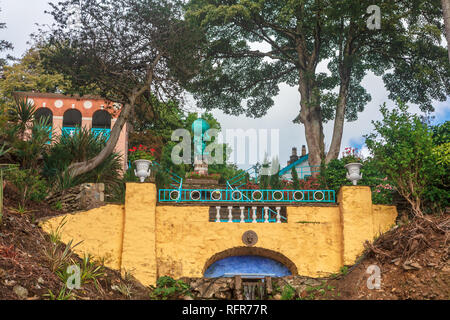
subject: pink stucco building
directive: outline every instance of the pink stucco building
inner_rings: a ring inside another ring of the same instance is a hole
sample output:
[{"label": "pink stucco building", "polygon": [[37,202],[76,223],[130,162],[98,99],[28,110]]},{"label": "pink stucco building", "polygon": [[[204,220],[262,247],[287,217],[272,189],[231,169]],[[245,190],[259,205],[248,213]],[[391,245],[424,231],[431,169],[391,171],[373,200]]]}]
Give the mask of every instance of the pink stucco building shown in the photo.
[{"label": "pink stucco building", "polygon": [[[96,134],[102,134],[107,140],[111,130],[115,123],[120,112],[121,104],[112,103],[95,96],[67,96],[62,94],[50,93],[24,92],[15,92],[16,97],[28,99],[36,108],[35,118],[38,119],[45,116],[50,118],[53,134],[57,136],[61,134],[71,134],[80,127],[84,127],[89,129]],[[114,151],[118,153],[122,156],[123,164],[123,170],[125,171],[127,167],[128,133],[128,127],[126,123],[121,132]]]}]

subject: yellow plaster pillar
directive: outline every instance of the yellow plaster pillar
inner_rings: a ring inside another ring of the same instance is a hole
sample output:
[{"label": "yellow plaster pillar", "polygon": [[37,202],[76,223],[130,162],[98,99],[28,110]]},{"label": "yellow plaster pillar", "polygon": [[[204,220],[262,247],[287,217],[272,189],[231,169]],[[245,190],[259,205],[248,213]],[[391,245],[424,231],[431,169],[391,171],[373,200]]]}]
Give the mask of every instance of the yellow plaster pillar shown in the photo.
[{"label": "yellow plaster pillar", "polygon": [[122,253],[121,268],[122,272],[129,272],[138,279],[145,285],[155,284],[157,278],[156,245],[155,215],[156,211],[156,185],[147,183],[126,183],[125,209],[124,228]]},{"label": "yellow plaster pillar", "polygon": [[370,186],[344,186],[339,190],[338,197],[342,229],[342,252],[344,265],[353,265],[358,256],[361,255],[364,249],[364,242],[367,240],[372,241],[374,233],[372,203]]}]

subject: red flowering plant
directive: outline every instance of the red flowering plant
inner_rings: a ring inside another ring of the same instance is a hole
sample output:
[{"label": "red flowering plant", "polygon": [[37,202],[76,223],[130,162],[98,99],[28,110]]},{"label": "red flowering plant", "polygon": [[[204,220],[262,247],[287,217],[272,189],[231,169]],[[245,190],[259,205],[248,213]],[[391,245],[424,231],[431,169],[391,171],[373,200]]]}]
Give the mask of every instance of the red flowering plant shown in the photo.
[{"label": "red flowering plant", "polygon": [[342,158],[346,164],[351,163],[357,162],[361,162],[363,159],[362,155],[358,152],[358,149],[349,147],[346,147],[342,153]]},{"label": "red flowering plant", "polygon": [[249,181],[247,181],[245,185],[244,189],[251,190],[256,190],[260,189],[260,188],[259,184]]},{"label": "red flowering plant", "polygon": [[151,161],[155,160],[155,155],[154,157],[155,149],[153,148],[149,148],[141,144],[139,147],[134,147],[129,149],[128,152],[128,159],[132,162],[136,160],[147,160]]}]

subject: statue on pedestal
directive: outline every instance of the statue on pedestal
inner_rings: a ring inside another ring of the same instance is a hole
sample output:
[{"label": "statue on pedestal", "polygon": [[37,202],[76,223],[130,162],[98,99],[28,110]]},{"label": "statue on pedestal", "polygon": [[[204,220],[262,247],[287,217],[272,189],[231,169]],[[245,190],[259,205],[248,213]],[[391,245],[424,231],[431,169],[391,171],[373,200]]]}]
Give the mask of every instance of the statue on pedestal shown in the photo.
[{"label": "statue on pedestal", "polygon": [[199,118],[193,122],[192,126],[192,130],[194,133],[193,141],[194,143],[194,172],[200,175],[208,175],[208,166],[207,159],[205,151],[206,143],[205,141],[209,140],[210,138],[206,132],[210,127],[208,123],[202,118]]}]

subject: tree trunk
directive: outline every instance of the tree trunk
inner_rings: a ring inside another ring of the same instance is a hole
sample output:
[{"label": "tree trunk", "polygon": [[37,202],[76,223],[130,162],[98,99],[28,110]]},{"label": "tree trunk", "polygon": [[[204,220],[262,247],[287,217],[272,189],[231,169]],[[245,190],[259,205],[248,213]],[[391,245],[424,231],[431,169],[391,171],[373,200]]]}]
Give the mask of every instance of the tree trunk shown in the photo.
[{"label": "tree trunk", "polygon": [[90,171],[96,167],[108,157],[113,151],[119,138],[121,131],[123,127],[127,121],[132,109],[134,105],[134,100],[130,103],[126,103],[121,110],[120,114],[111,132],[110,137],[105,147],[101,151],[98,155],[93,158],[86,161],[82,162],[75,163],[70,165],[68,169],[71,177],[75,177]]},{"label": "tree trunk", "polygon": [[448,50],[449,60],[450,61],[450,15],[450,0],[441,0],[442,7],[446,33],[447,46]]},{"label": "tree trunk", "polygon": [[341,144],[342,140],[343,130],[345,118],[345,112],[347,103],[349,83],[350,83],[350,70],[346,68],[345,73],[341,73],[341,81],[339,94],[335,117],[334,124],[332,139],[330,147],[326,157],[325,162],[327,164],[332,160],[338,158],[340,151]]},{"label": "tree trunk", "polygon": [[[300,73],[299,91],[301,96],[300,106],[301,106],[299,119],[305,128],[305,136],[308,148],[308,162],[310,166],[320,166],[322,160],[324,156],[324,139],[322,123],[322,116],[318,96],[315,96],[313,92],[314,85],[313,81],[307,80],[304,74]],[[315,176],[319,173],[316,172],[311,175]]]}]

